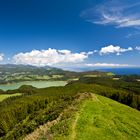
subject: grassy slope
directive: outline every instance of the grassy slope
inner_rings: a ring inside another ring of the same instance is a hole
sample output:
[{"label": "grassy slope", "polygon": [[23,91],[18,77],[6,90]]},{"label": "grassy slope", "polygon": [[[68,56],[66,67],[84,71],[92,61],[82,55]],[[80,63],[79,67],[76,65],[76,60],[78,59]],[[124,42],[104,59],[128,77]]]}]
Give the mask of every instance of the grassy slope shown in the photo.
[{"label": "grassy slope", "polygon": [[0,97],[0,102],[9,97],[16,96],[20,96],[22,94],[18,93],[13,94],[9,95],[11,94],[1,94]]},{"label": "grassy slope", "polygon": [[119,103],[107,98],[98,95],[94,95],[92,99],[89,99],[85,101],[81,104],[78,112],[76,112],[72,120],[69,124],[69,135],[65,136],[63,134],[59,134],[53,139],[58,140],[94,140],[140,140],[140,112],[125,105]]}]

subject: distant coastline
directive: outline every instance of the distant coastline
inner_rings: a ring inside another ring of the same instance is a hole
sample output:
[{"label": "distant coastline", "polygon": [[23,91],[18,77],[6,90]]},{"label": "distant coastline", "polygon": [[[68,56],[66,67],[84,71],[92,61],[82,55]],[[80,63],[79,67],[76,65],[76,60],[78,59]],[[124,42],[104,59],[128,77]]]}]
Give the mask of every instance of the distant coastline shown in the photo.
[{"label": "distant coastline", "polygon": [[107,72],[111,72],[117,75],[134,75],[132,74],[140,75],[140,68],[105,68],[101,69],[97,69],[95,70]]}]

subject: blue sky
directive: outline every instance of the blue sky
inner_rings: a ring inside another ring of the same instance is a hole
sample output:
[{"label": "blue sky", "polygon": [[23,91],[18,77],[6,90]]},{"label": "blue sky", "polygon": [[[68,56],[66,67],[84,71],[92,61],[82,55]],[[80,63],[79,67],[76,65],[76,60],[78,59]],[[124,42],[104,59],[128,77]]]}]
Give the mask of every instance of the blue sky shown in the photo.
[{"label": "blue sky", "polygon": [[0,63],[29,64],[39,66],[49,65],[63,68],[72,69],[79,67],[117,67],[140,66],[140,4],[139,0],[76,0],[13,0],[0,1]]}]

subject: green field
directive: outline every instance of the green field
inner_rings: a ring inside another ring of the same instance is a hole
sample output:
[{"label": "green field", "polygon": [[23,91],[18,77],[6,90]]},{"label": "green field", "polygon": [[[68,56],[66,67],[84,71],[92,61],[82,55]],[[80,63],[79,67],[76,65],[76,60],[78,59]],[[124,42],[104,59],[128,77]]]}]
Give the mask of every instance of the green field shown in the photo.
[{"label": "green field", "polygon": [[9,97],[18,96],[22,95],[19,93],[15,93],[17,94],[13,94],[9,95],[11,94],[6,94],[4,95],[5,94],[0,95],[0,102]]},{"label": "green field", "polygon": [[68,122],[69,128],[68,132],[64,133],[67,135],[60,134],[55,137],[54,140],[105,140],[140,140],[140,112],[125,105],[119,103],[108,98],[97,95],[93,95],[93,98],[85,101],[80,105],[80,107],[73,117],[69,124]]},{"label": "green field", "polygon": [[114,76],[115,74],[111,72],[108,72],[107,75],[110,76]]},{"label": "green field", "polygon": [[84,77],[99,77],[99,75],[91,74],[87,75],[84,75]]}]

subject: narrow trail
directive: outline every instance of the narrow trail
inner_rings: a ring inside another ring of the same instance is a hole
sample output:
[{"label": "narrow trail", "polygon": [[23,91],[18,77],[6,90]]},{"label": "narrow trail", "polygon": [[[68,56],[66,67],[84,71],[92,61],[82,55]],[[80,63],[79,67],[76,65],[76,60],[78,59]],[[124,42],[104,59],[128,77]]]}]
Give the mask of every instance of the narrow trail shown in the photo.
[{"label": "narrow trail", "polygon": [[76,117],[72,126],[72,129],[71,140],[75,140],[76,138],[76,128],[77,122],[80,116],[79,112],[78,114],[77,112]]},{"label": "narrow trail", "polygon": [[[50,122],[48,122],[45,124],[38,127],[40,128],[38,128],[33,132],[25,137],[23,140],[38,140],[40,137],[41,132],[43,134],[44,134],[45,137],[49,140],[53,139],[52,138],[48,133],[48,129],[52,127],[52,126],[56,124],[60,121],[62,116],[63,116],[63,113],[61,113],[58,118]],[[84,108],[85,108],[85,104],[83,104],[80,110],[76,112],[78,113],[75,114],[75,117],[72,124],[72,132],[70,136],[71,139],[69,140],[75,140],[77,139],[77,135],[76,131],[77,123],[80,117],[80,115]],[[84,96],[86,95],[87,97],[87,95],[94,101],[99,102],[101,101],[97,98],[95,94],[91,93],[85,93]],[[84,99],[82,98],[82,96],[80,100]]]},{"label": "narrow trail", "polygon": [[100,100],[98,98],[95,94],[91,94],[93,100],[98,102],[103,105],[105,104]]},{"label": "narrow trail", "polygon": [[[80,116],[80,112],[82,111],[78,112],[77,113],[75,119],[73,123],[72,128],[71,140],[76,140],[76,134],[77,136],[76,132],[76,128],[78,120]],[[96,95],[91,94],[93,93],[87,93],[91,95],[92,99],[95,99],[93,100],[99,101],[99,100],[96,96]],[[84,108],[84,104],[82,108],[83,109]]]},{"label": "narrow trail", "polygon": [[95,94],[91,94],[93,100],[96,101],[100,102],[100,101]]}]

